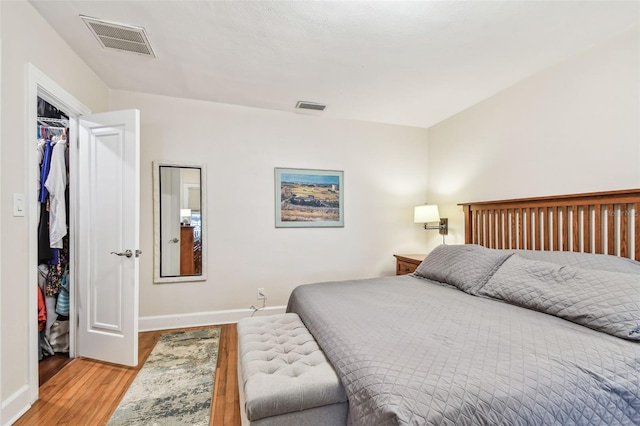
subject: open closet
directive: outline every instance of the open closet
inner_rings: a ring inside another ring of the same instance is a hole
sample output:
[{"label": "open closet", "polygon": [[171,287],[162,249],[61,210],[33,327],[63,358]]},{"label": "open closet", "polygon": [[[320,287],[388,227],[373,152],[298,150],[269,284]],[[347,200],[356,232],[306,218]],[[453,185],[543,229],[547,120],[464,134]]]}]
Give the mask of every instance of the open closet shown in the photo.
[{"label": "open closet", "polygon": [[28,240],[28,308],[30,312],[28,331],[28,387],[23,391],[31,404],[39,398],[39,387],[74,358],[80,357],[135,367],[138,362],[138,320],[140,189],[140,114],[138,110],[110,111],[91,114],[91,110],[61,86],[30,63],[27,68],[27,114],[29,118],[25,139],[29,177],[25,198],[29,223]]},{"label": "open closet", "polygon": [[38,97],[37,139],[36,144],[38,168],[38,227],[37,232],[38,252],[38,320],[39,342],[38,346],[39,372],[40,386],[70,361],[69,356],[70,335],[69,330],[70,283],[69,279],[70,263],[69,216],[69,116],[42,98]]}]

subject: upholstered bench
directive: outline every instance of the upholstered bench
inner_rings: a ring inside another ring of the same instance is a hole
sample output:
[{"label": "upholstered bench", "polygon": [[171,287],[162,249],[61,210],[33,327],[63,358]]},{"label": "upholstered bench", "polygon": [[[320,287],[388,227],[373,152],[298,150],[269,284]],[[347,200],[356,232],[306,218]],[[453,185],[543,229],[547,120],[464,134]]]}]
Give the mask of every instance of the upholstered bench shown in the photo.
[{"label": "upholstered bench", "polygon": [[243,425],[275,426],[288,425],[304,426],[319,425],[346,425],[348,406],[347,397],[338,377],[315,340],[295,312],[273,316],[246,318],[239,321],[237,325],[238,335],[238,374],[240,398],[240,408]]}]

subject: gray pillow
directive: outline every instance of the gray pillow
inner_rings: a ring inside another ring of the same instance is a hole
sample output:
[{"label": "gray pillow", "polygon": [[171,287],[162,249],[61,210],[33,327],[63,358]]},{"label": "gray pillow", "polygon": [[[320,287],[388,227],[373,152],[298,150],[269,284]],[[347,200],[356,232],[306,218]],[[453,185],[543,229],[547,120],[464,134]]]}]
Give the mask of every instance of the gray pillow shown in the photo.
[{"label": "gray pillow", "polygon": [[556,316],[608,334],[630,340],[640,341],[640,276],[635,274],[578,268],[551,263],[524,259],[516,254],[508,259],[476,294],[505,301],[509,303]]},{"label": "gray pillow", "polygon": [[640,263],[631,259],[610,255],[575,252],[543,251],[522,250],[515,250],[514,253],[525,259],[542,261],[580,268],[616,272],[620,272],[634,274],[640,274]]},{"label": "gray pillow", "polygon": [[489,249],[476,245],[440,245],[425,258],[417,268],[414,274],[421,277],[450,284],[468,293],[474,294],[475,290],[483,286],[491,276],[504,261],[511,256],[513,252]]}]

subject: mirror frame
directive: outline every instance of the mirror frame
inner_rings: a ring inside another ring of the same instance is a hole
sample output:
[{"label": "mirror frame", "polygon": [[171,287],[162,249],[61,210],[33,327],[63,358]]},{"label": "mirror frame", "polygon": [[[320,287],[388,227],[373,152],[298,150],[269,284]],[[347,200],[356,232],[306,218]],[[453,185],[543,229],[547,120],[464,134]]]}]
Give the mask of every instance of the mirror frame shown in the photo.
[{"label": "mirror frame", "polygon": [[[207,280],[208,248],[207,233],[208,229],[207,222],[208,207],[206,193],[206,185],[207,179],[206,166],[203,164],[185,163],[181,163],[161,161],[153,161],[153,192],[154,228],[154,283],[158,284],[165,283],[190,282],[203,281]],[[162,277],[160,271],[160,261],[161,257],[160,246],[160,172],[160,167],[200,168],[200,176],[201,214],[200,213],[201,227],[202,249],[202,262],[200,275],[193,275]]]}]

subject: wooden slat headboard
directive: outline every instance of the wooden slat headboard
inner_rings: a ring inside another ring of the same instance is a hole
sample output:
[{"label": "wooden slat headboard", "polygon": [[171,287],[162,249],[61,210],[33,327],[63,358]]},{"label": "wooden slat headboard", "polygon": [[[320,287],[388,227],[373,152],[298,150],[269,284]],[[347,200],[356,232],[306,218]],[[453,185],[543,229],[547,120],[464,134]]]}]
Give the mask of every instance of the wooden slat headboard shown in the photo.
[{"label": "wooden slat headboard", "polygon": [[625,190],[481,202],[460,203],[464,207],[465,221],[465,244],[477,244],[491,248],[570,251],[608,254],[640,260],[640,189]]}]

